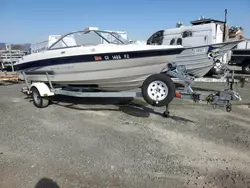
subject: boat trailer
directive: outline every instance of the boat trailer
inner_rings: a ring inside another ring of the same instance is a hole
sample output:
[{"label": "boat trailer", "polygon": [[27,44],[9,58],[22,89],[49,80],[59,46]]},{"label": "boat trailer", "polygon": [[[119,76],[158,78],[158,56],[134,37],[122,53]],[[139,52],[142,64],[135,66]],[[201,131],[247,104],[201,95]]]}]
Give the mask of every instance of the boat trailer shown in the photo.
[{"label": "boat trailer", "polygon": [[[81,97],[85,98],[89,97],[108,98],[136,98],[141,97],[149,104],[153,106],[160,107],[166,106],[166,108],[162,115],[165,117],[169,117],[169,105],[174,98],[187,99],[192,100],[197,103],[197,102],[204,101],[216,108],[217,106],[221,107],[225,107],[227,112],[232,112],[232,105],[231,101],[237,100],[240,101],[241,97],[233,88],[234,83],[235,85],[234,72],[231,78],[227,78],[227,82],[230,88],[224,90],[209,94],[210,95],[204,95],[194,92],[191,86],[195,79],[196,78],[188,74],[187,74],[185,66],[181,65],[177,65],[173,63],[169,63],[167,71],[156,74],[150,76],[144,81],[140,92],[95,92],[86,91],[86,88],[81,87],[73,87],[65,86],[55,87],[50,79],[49,72],[42,72],[46,75],[48,82],[34,82],[30,83],[27,79],[27,73],[23,72],[22,73],[26,86],[22,88],[22,92],[28,95],[32,95],[34,105],[39,108],[43,108],[48,106],[50,102],[52,96],[58,95],[62,95],[76,97]],[[176,90],[174,82],[171,78],[177,78],[184,81],[184,89],[180,91]]]}]

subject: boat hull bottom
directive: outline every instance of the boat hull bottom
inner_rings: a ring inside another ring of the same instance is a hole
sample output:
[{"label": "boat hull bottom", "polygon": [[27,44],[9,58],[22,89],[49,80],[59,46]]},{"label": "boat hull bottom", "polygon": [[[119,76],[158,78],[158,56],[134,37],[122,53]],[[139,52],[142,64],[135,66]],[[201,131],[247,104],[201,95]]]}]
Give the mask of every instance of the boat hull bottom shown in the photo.
[{"label": "boat hull bottom", "polygon": [[[58,81],[56,80],[57,76],[55,75],[50,77],[51,80],[53,84],[54,85],[58,87],[74,87],[85,88],[102,91],[110,91],[114,92],[125,91],[136,89],[141,87],[145,79],[151,75],[154,74],[160,73],[160,71],[158,71],[158,72],[145,74],[145,75],[115,78],[105,79],[95,80],[86,82],[86,80],[64,81],[62,80]],[[188,69],[187,68],[187,73],[191,75],[195,75],[195,77],[203,77],[204,73],[208,72],[212,67],[214,65],[209,65],[206,69],[202,68],[192,69],[194,68]],[[49,84],[45,75],[43,80],[40,75],[40,80],[37,80],[37,82],[41,82],[42,81],[48,84]],[[36,78],[28,76],[28,80],[33,80],[33,82],[36,82]]]},{"label": "boat hull bottom", "polygon": [[[157,64],[139,67],[135,67],[126,69],[117,69],[107,71],[91,72],[65,72],[49,75],[49,78],[53,85],[62,86],[67,86],[82,87],[91,88],[96,90],[109,91],[126,91],[136,89],[141,87],[145,79],[151,75],[160,73],[166,67],[166,63]],[[187,73],[196,77],[203,77],[204,73],[208,72],[212,68],[213,64],[209,63],[206,68],[200,67],[195,68],[191,65],[186,67],[187,69]],[[27,73],[27,79],[33,82],[44,82],[48,84],[48,77],[44,74],[37,75],[37,74],[34,75]],[[182,63],[177,63],[180,65]]]},{"label": "boat hull bottom", "polygon": [[[63,81],[57,82],[59,81],[52,81],[54,87],[67,87],[84,88],[93,90],[108,91],[112,91],[116,92],[121,91],[126,91],[136,89],[141,87],[145,79],[152,74],[148,74],[146,75],[131,77],[125,77],[117,79],[97,80],[91,82],[87,82],[83,80],[75,81],[73,82]],[[44,83],[49,84],[49,82],[48,81],[44,81]],[[32,81],[35,82],[37,81]]]}]

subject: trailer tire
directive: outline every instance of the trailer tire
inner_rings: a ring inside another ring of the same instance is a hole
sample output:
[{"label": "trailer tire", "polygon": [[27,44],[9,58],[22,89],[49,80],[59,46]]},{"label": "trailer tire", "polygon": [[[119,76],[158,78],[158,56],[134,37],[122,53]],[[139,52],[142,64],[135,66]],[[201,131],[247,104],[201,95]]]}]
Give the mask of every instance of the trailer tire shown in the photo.
[{"label": "trailer tire", "polygon": [[250,74],[250,62],[248,61],[246,62],[244,62],[242,66],[242,72],[245,74]]},{"label": "trailer tire", "polygon": [[36,107],[40,108],[44,108],[48,106],[50,102],[49,99],[47,99],[41,96],[40,93],[36,87],[33,87],[29,90],[31,90],[32,100],[33,98],[33,103]]},{"label": "trailer tire", "polygon": [[[157,74],[149,76],[143,83],[142,88],[141,86],[141,91],[143,99],[150,105],[160,107],[168,105],[174,98],[175,96],[175,85],[171,78],[167,75],[164,73],[159,73],[161,74]],[[156,101],[156,97],[158,97],[158,102]]]}]

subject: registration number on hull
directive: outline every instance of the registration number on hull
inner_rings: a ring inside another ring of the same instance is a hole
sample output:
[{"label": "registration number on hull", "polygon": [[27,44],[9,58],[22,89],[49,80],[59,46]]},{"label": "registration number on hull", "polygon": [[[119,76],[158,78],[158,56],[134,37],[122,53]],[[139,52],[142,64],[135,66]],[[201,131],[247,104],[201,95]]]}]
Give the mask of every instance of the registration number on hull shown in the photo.
[{"label": "registration number on hull", "polygon": [[206,51],[206,49],[204,48],[202,49],[194,49],[194,52],[197,53],[205,53]]},{"label": "registration number on hull", "polygon": [[119,55],[112,55],[98,56],[94,56],[94,58],[96,61],[101,60],[116,60],[127,59],[131,58],[129,56],[129,54],[121,54],[123,55],[117,54]]}]

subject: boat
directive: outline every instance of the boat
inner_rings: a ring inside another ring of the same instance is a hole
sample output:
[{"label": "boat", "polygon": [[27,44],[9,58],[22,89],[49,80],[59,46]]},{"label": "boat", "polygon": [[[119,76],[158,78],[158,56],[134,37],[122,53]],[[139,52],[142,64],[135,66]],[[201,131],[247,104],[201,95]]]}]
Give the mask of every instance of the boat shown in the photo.
[{"label": "boat", "polygon": [[201,77],[214,66],[214,62],[224,54],[228,50],[237,44],[237,42],[223,43],[219,44],[185,48],[180,45],[149,45],[141,43],[133,44],[116,33],[111,31],[104,31],[94,27],[91,27],[81,31],[72,32],[62,36],[56,35],[49,37],[49,42],[44,46],[39,43],[39,48],[32,47],[31,54],[24,56],[20,61],[15,64],[15,70],[19,72],[25,72],[27,80],[34,82],[40,82],[49,83],[50,80],[57,87],[65,86],[91,88],[91,89],[103,91],[123,91],[132,90],[140,87],[147,77],[153,74],[157,74],[166,71],[168,63],[175,63],[178,65],[185,65],[188,74],[197,77]]},{"label": "boat", "polygon": [[43,50],[32,51],[29,55],[24,56],[20,61],[15,64],[15,70],[20,73],[24,71],[28,81],[36,82],[43,82],[48,83],[48,79],[56,86],[88,87],[95,90],[108,91],[124,91],[139,88],[147,77],[153,74],[160,73],[163,68],[169,63],[173,62],[177,55],[186,49],[180,45],[171,46],[167,45],[156,46],[141,44],[132,44],[123,38],[119,34],[109,31],[104,31],[94,27],[90,27],[80,31],[76,31],[60,36],[57,35],[50,38],[55,42],[49,41],[49,45],[39,48]]},{"label": "boat", "polygon": [[[224,66],[224,68],[228,69],[226,65],[219,63],[221,62],[221,58],[223,57],[241,41],[235,40],[233,41],[232,41],[221,43],[192,47],[186,47],[184,51],[179,54],[174,60],[173,62],[177,65],[185,65],[187,74],[191,75],[197,78],[199,78],[203,77],[217,64]],[[224,69],[221,66],[220,69]]]}]

